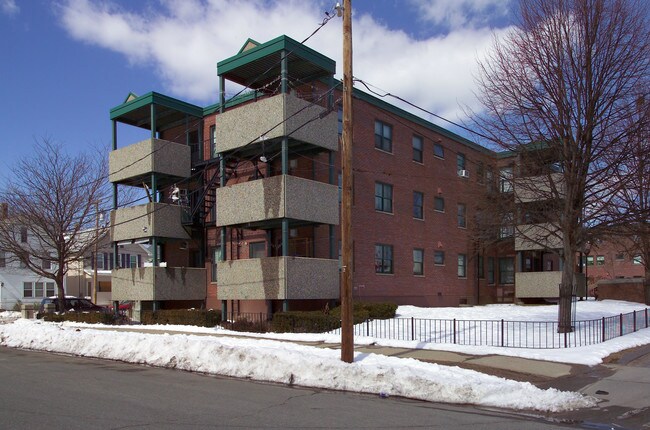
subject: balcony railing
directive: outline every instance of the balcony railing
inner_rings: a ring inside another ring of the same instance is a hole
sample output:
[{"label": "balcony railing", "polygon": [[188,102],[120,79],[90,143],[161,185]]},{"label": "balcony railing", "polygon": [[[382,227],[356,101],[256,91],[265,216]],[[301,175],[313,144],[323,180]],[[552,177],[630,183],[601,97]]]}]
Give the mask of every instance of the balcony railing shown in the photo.
[{"label": "balcony railing", "polygon": [[[562,280],[562,271],[541,271],[539,272],[519,272],[515,273],[515,294],[517,298],[555,298],[559,297],[559,286]],[[576,287],[575,295],[579,296],[585,296],[585,276],[581,273],[574,273],[573,283]]]},{"label": "balcony railing", "polygon": [[111,211],[111,241],[117,241],[132,240],[147,237],[159,237],[181,239],[189,239],[189,235],[182,225],[183,211],[183,207],[178,205],[151,202],[143,205],[122,208],[115,211]]},{"label": "balcony railing", "polygon": [[168,267],[142,267],[140,268],[124,268],[112,271],[112,300],[143,300],[147,301],[168,300],[205,300],[206,268]]},{"label": "balcony railing", "polygon": [[293,94],[280,94],[236,107],[216,116],[216,132],[217,152],[225,152],[249,145],[257,138],[270,139],[286,136],[330,150],[338,150],[337,116],[335,111],[328,112],[326,108],[297,97]]},{"label": "balcony railing", "polygon": [[152,173],[156,173],[163,177],[168,177],[172,180],[189,177],[191,173],[191,150],[190,146],[160,139],[149,139],[109,152],[109,181],[115,183],[131,183],[139,185],[142,181],[149,182],[149,178]]},{"label": "balcony railing", "polygon": [[310,222],[335,225],[339,223],[338,204],[338,188],[333,185],[287,175],[281,175],[272,177],[256,180],[217,189],[217,226],[237,225],[284,218],[288,218]]},{"label": "balcony railing", "polygon": [[253,259],[231,260],[219,262],[217,266],[218,284],[218,299],[223,300],[273,300],[296,299],[334,299],[339,297],[339,283],[338,260],[297,257],[269,257]]}]

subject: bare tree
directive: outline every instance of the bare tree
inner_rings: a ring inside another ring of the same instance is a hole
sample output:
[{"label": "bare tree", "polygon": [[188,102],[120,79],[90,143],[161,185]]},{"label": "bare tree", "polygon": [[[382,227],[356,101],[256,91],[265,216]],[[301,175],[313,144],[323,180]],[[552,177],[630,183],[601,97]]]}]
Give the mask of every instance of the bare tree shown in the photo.
[{"label": "bare tree", "polygon": [[473,116],[474,122],[491,141],[516,154],[524,166],[540,167],[523,181],[523,171],[515,174],[515,197],[517,203],[540,201],[550,202],[544,209],[550,221],[516,233],[556,251],[564,261],[560,289],[559,331],[572,331],[571,304],[577,253],[589,239],[590,226],[607,221],[606,208],[614,200],[617,184],[612,181],[618,166],[631,154],[627,146],[639,125],[634,114],[638,88],[648,89],[650,65],[650,41],[647,3],[640,0],[520,0],[520,24],[501,40],[495,40],[490,56],[479,65],[478,96],[485,110]]},{"label": "bare tree", "polygon": [[95,154],[68,155],[62,146],[47,139],[37,142],[31,155],[20,160],[11,170],[12,174],[6,190],[2,195],[4,209],[0,221],[0,248],[22,263],[27,268],[42,277],[54,280],[57,287],[58,310],[64,313],[64,279],[69,263],[81,259],[103,234],[96,230],[97,218],[108,202],[109,190],[107,183],[107,157],[99,151]]}]

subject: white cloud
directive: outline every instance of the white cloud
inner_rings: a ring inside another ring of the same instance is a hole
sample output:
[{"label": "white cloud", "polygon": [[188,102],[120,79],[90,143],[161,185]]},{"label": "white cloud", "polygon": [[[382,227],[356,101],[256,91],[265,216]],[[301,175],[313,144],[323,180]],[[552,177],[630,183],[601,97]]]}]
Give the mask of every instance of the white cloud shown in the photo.
[{"label": "white cloud", "polygon": [[420,18],[426,21],[429,21],[435,25],[450,29],[457,29],[465,27],[471,27],[473,28],[485,26],[494,19],[503,18],[508,12],[511,0],[410,0],[410,3],[416,6],[420,12]]},{"label": "white cloud", "polygon": [[[284,33],[300,42],[314,31],[323,18],[329,3],[308,2],[293,0],[259,2],[251,0],[161,0],[157,10],[149,9],[138,14],[122,9],[112,3],[83,0],[66,0],[60,8],[60,21],[71,37],[124,55],[131,64],[141,67],[154,67],[170,95],[206,104],[216,102],[218,88],[216,63],[237,53],[248,37],[263,43]],[[486,28],[457,30],[441,36],[417,40],[403,32],[389,29],[369,15],[355,15],[353,26],[355,76],[453,120],[460,114],[459,103],[474,105],[472,93],[474,86],[472,73],[476,66],[476,57],[481,57],[491,41],[491,30]],[[341,20],[334,18],[305,44],[336,60],[340,72],[342,43]]]},{"label": "white cloud", "polygon": [[0,9],[5,15],[12,16],[17,15],[20,11],[20,9],[16,3],[15,0],[0,0]]}]

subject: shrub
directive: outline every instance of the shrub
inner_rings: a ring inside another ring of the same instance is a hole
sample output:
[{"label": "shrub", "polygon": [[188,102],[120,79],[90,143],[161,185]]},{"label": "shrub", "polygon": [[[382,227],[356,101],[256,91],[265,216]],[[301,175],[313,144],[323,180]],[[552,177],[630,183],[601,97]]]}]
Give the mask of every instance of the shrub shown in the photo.
[{"label": "shrub", "polygon": [[[353,302],[353,314],[354,324],[358,324],[368,319],[387,319],[394,318],[396,313],[397,305],[393,303],[380,303],[358,302]],[[339,318],[341,314],[341,307],[339,306],[331,310],[330,314]]]},{"label": "shrub", "polygon": [[217,325],[221,322],[221,311],[217,310],[187,309],[176,309],[172,310],[141,311],[141,324],[161,324],[184,325],[190,325],[206,327],[213,327]]},{"label": "shrub", "polygon": [[65,314],[49,313],[43,315],[43,321],[60,322],[69,321],[93,324],[100,324],[115,325],[124,323],[124,318],[121,316],[116,317],[110,313],[90,312],[92,313],[70,312],[65,313]]},{"label": "shrub", "polygon": [[397,304],[385,302],[386,303],[363,303],[364,308],[368,310],[370,319],[390,319],[395,317],[397,308]]},{"label": "shrub", "polygon": [[265,333],[270,331],[270,321],[262,320],[253,321],[246,318],[242,318],[234,321],[230,321],[222,322],[221,325],[223,327],[230,330],[242,332]]},{"label": "shrub", "polygon": [[273,332],[313,333],[317,333],[326,332],[340,327],[340,318],[332,315],[327,315],[320,311],[313,311],[309,312],[301,311],[292,311],[288,312],[274,313],[271,325]]}]

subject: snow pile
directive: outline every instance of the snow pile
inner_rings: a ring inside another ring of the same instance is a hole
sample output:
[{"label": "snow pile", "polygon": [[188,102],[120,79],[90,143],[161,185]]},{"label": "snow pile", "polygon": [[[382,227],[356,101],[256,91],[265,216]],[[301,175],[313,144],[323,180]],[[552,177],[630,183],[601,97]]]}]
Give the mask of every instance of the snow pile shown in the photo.
[{"label": "snow pile", "polygon": [[3,311],[1,312],[0,313],[0,324],[11,322],[21,318],[21,312],[13,311]]},{"label": "snow pile", "polygon": [[435,402],[462,403],[504,408],[558,411],[595,406],[595,399],[570,392],[562,392],[554,389],[542,390],[529,383],[509,380],[469,370],[374,354],[356,354],[354,364],[342,363],[339,350],[325,349],[272,340],[180,334],[160,334],[80,329],[68,324],[46,323],[21,319],[13,323],[0,326],[0,344],[4,346],[39,350],[107,359],[221,375],[310,387],[399,396]]}]

